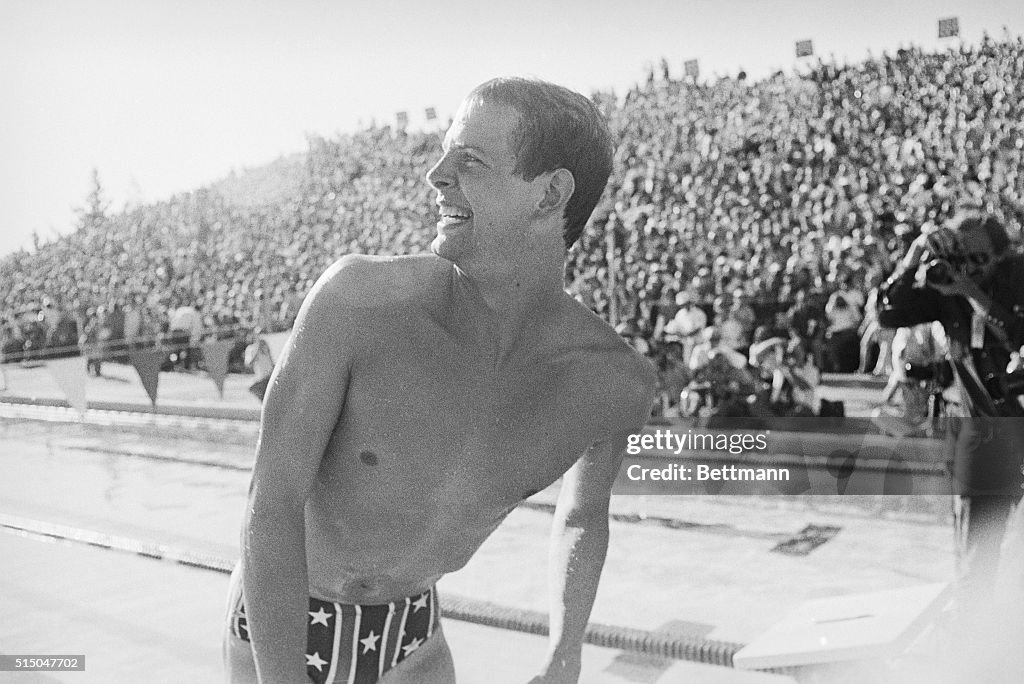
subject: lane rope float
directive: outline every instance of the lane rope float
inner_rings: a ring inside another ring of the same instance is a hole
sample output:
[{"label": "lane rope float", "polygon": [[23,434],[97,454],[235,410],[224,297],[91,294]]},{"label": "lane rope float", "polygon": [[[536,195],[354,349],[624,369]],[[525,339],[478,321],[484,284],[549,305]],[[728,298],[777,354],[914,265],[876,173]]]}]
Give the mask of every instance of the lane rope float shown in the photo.
[{"label": "lane rope float", "polygon": [[[0,528],[10,533],[28,537],[47,538],[133,554],[140,557],[171,562],[189,567],[226,574],[230,573],[235,565],[234,561],[186,549],[80,528],[0,513]],[[583,638],[585,643],[600,647],[699,663],[733,667],[733,657],[744,644],[702,638],[691,635],[645,630],[591,622]],[[542,612],[516,608],[468,598],[445,592],[443,596],[443,616],[454,620],[541,636],[548,635],[548,616]]]}]

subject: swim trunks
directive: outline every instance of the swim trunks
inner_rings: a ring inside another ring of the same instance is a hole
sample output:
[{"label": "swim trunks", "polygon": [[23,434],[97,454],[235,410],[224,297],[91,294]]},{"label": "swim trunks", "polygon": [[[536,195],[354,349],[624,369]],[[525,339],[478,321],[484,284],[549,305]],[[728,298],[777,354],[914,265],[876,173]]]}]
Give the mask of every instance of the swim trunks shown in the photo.
[{"label": "swim trunks", "polygon": [[[338,683],[353,684],[374,684],[388,671],[413,653],[431,637],[440,620],[435,588],[427,592],[390,603],[365,605],[349,605],[310,597],[306,660],[308,677],[316,684]],[[231,615],[231,630],[234,636],[247,642],[250,640],[245,610],[240,591]]]}]

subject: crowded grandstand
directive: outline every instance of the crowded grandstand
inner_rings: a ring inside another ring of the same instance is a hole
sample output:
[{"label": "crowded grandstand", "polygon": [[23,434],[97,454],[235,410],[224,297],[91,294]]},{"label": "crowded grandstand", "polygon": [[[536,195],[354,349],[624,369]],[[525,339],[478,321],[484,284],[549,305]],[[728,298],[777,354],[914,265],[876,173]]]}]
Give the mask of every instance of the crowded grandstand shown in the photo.
[{"label": "crowded grandstand", "polygon": [[[889,372],[888,341],[873,320],[872,291],[884,280],[915,237],[942,224],[965,207],[975,207],[1001,219],[1019,251],[1024,217],[1024,104],[1024,40],[1006,35],[936,52],[910,47],[852,64],[819,61],[794,74],[778,73],[756,82],[742,73],[708,82],[672,73],[667,65],[624,93],[593,93],[618,139],[612,181],[566,267],[566,289],[648,355],[660,371],[662,395],[657,411],[696,412],[704,402],[721,406],[729,396],[705,397],[706,390],[763,396],[765,409],[778,413],[820,412],[812,390],[819,372]],[[234,368],[245,370],[244,350],[261,334],[289,330],[305,295],[325,268],[347,253],[414,254],[428,250],[437,217],[425,173],[441,153],[439,133],[375,126],[331,139],[311,136],[293,189],[243,199],[217,185],[116,212],[107,211],[98,179],[73,233],[0,260],[0,343],[7,362],[84,352],[95,375],[106,361],[124,360],[127,349],[156,347],[167,351],[166,370],[199,368],[198,344],[206,338],[235,339]]]}]

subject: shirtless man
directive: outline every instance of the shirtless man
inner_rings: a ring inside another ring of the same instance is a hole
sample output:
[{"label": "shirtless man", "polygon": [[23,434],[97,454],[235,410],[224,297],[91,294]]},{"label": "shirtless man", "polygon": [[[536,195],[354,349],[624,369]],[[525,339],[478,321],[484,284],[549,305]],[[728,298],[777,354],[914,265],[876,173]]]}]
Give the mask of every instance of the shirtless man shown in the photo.
[{"label": "shirtless man", "polygon": [[653,398],[654,370],[597,317],[573,300],[563,289],[564,259],[598,200],[611,170],[612,146],[605,122],[587,98],[555,85],[504,78],[479,85],[462,104],[444,142],[444,154],[428,174],[440,213],[431,255],[395,258],[347,256],[329,268],[308,295],[268,388],[243,534],[241,571],[235,570],[225,648],[230,680],[280,684],[319,681],[432,684],[454,682],[452,659],[439,624],[434,585],[442,575],[460,569],[517,504],[564,475],[554,520],[550,558],[550,647],[534,683],[577,682],[581,663],[581,643],[607,550],[609,497],[628,435],[644,425]]}]

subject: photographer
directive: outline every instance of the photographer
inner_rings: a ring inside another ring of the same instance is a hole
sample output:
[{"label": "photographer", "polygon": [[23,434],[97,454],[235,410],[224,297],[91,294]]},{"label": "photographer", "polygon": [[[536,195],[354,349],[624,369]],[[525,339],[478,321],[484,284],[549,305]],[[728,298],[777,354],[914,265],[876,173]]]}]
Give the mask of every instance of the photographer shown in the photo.
[{"label": "photographer", "polygon": [[947,422],[959,495],[955,500],[955,521],[961,582],[968,605],[982,606],[981,600],[990,592],[1001,541],[1011,509],[1021,496],[1024,410],[1018,400],[1015,377],[1007,373],[1012,351],[1024,344],[1024,257],[1013,251],[1005,228],[997,219],[972,213],[958,215],[946,226],[917,238],[881,293],[878,320],[883,327],[903,327],[938,320],[946,332],[962,414]]}]

